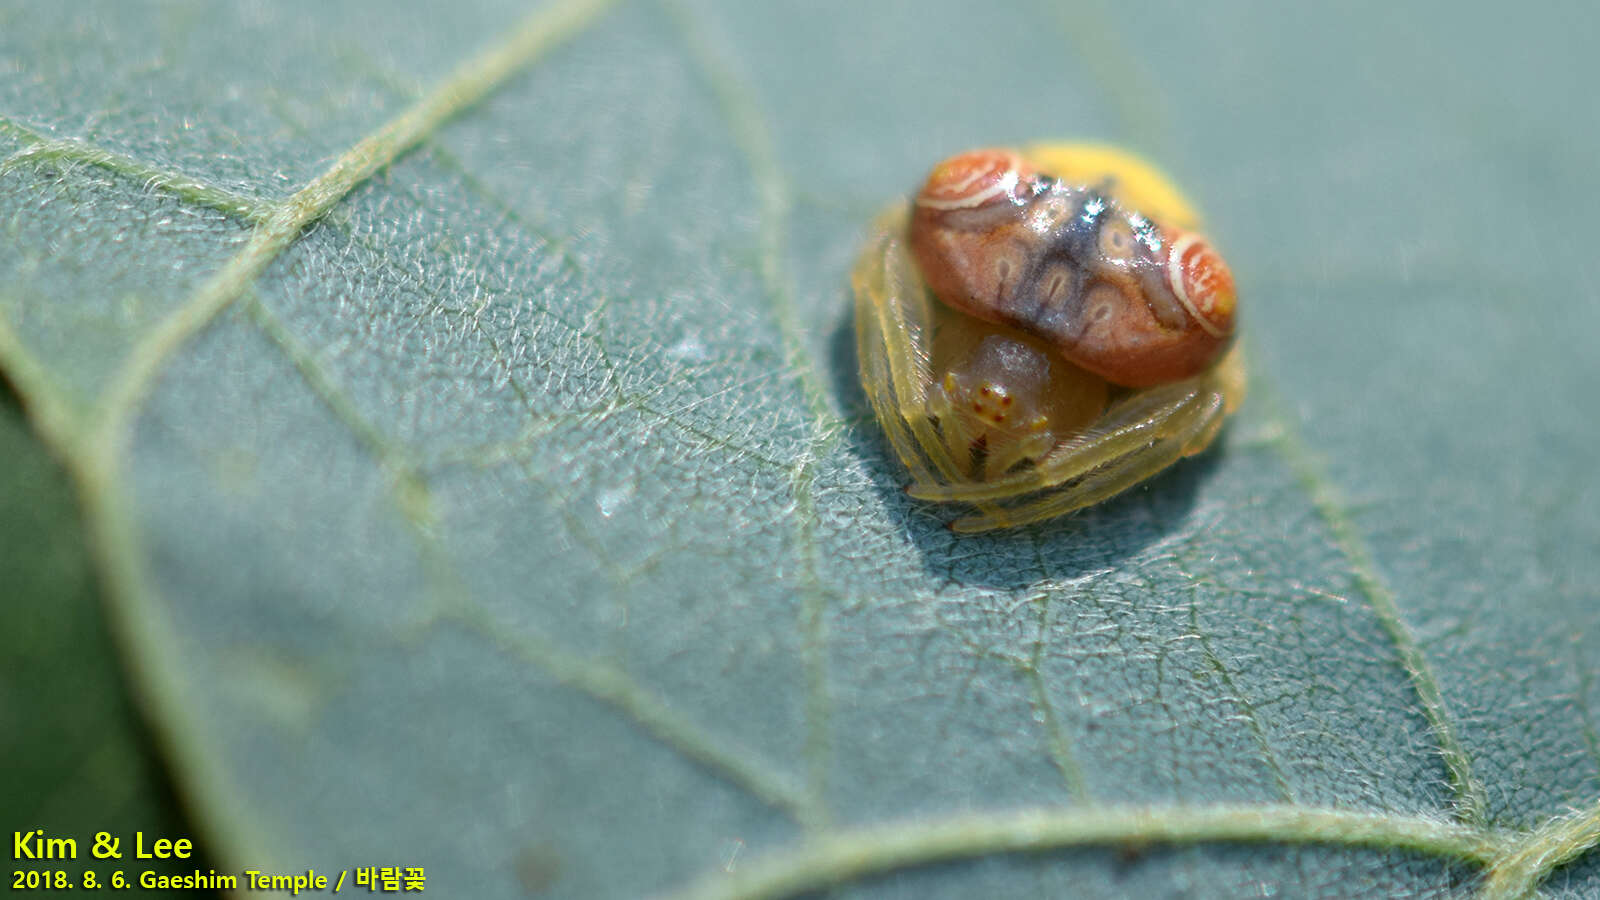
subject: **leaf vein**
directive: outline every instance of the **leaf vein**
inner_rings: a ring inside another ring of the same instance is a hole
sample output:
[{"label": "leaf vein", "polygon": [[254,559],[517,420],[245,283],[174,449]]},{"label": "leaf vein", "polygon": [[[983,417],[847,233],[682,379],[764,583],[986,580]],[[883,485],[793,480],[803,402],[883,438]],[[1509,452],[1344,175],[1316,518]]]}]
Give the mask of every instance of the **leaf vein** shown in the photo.
[{"label": "leaf vein", "polygon": [[795,504],[796,541],[802,556],[799,590],[801,601],[799,628],[803,638],[802,650],[806,684],[804,753],[810,802],[802,824],[812,830],[825,826],[828,816],[825,800],[831,755],[830,706],[827,673],[826,593],[818,574],[816,497],[817,464],[837,436],[836,420],[829,411],[818,368],[806,344],[793,304],[793,285],[783,263],[791,201],[788,180],[779,163],[771,135],[750,87],[739,77],[726,52],[702,39],[705,30],[680,3],[662,2],[682,44],[716,100],[720,112],[749,167],[759,200],[759,273],[783,341],[787,368],[800,374],[800,386],[812,420],[812,433],[794,466],[791,481]]},{"label": "leaf vein", "polygon": [[1301,437],[1295,423],[1284,412],[1269,386],[1258,382],[1258,395],[1265,395],[1270,418],[1282,424],[1270,444],[1300,482],[1349,564],[1355,581],[1390,641],[1417,695],[1447,771],[1457,818],[1466,823],[1480,825],[1487,821],[1487,801],[1485,789],[1472,770],[1471,759],[1460,738],[1437,679],[1416,638],[1400,612],[1397,599],[1376,570],[1376,566],[1338,490]]},{"label": "leaf vein", "polygon": [[558,681],[626,714],[632,721],[684,757],[702,765],[765,802],[796,816],[803,808],[801,793],[773,769],[756,763],[749,752],[719,750],[719,742],[676,714],[621,671],[585,661],[559,650],[548,641],[526,637],[511,638],[509,629],[494,624],[472,598],[439,538],[431,489],[407,456],[360,414],[332,377],[265,306],[252,298],[246,309],[268,337],[279,346],[314,393],[369,450],[389,476],[387,480],[398,508],[412,528],[436,608],[432,622],[456,620],[548,673]]},{"label": "leaf vein", "polygon": [[1248,728],[1272,777],[1280,799],[1293,805],[1298,799],[1287,777],[1254,705],[1235,681],[1232,670],[1213,648],[1208,634],[1202,629],[1198,620],[1198,603],[1191,603],[1189,611],[1190,629],[1199,642],[1203,659],[1218,675],[1231,701],[1241,712]]},{"label": "leaf vein", "polygon": [[535,61],[551,45],[574,34],[610,4],[610,0],[566,0],[533,13],[503,42],[467,62],[425,99],[345,153],[331,169],[267,213],[244,248],[170,316],[138,342],[89,423],[74,423],[40,371],[31,371],[18,342],[0,346],[40,430],[75,478],[90,542],[108,590],[111,625],[123,646],[140,650],[129,658],[135,686],[157,725],[164,752],[185,775],[194,816],[212,839],[217,856],[237,867],[246,857],[280,866],[285,857],[245,811],[251,807],[198,718],[202,709],[180,669],[180,655],[166,650],[181,645],[174,622],[153,587],[127,494],[115,482],[132,420],[169,359],[247,289],[263,269],[348,192],[517,71]]},{"label": "leaf vein", "polygon": [[1306,844],[1406,851],[1482,864],[1495,859],[1509,843],[1507,837],[1488,829],[1432,819],[1309,807],[1265,805],[1261,806],[1168,807],[1113,806],[1087,810],[1025,809],[999,813],[963,814],[940,820],[923,820],[836,831],[787,852],[777,853],[735,873],[715,873],[669,896],[675,900],[762,900],[806,894],[909,868],[1004,853],[1032,853],[1078,847],[1180,845],[1227,842]]},{"label": "leaf vein", "polygon": [[7,132],[30,145],[0,162],[0,176],[19,166],[63,161],[93,166],[141,183],[147,189],[161,190],[189,203],[213,209],[258,225],[265,221],[276,206],[270,201],[265,201],[118,153],[77,138],[54,138],[0,115],[0,132]]},{"label": "leaf vein", "polygon": [[469,108],[512,75],[539,58],[546,49],[577,32],[608,6],[611,0],[567,0],[531,14],[506,41],[469,60],[419,102],[344,153],[331,168],[276,207],[254,231],[247,245],[175,312],[138,343],[104,400],[97,437],[91,449],[96,465],[109,473],[119,461],[128,424],[169,358],[239,296],[251,282],[303,232],[358,186],[449,120]]},{"label": "leaf vein", "polygon": [[[1024,668],[1030,681],[1035,710],[1042,723],[1051,760],[1063,779],[1070,796],[1082,804],[1090,800],[1089,789],[1070,736],[1060,720],[1043,674],[1043,663],[1052,633],[1050,593],[1042,593],[1029,599],[1036,609],[1036,633]],[[1039,536],[1035,533],[1032,537],[1035,559],[1042,573],[1049,568]]]},{"label": "leaf vein", "polygon": [[1586,809],[1575,811],[1569,815],[1555,818],[1517,841],[1492,860],[1480,896],[1484,900],[1506,900],[1528,896],[1556,868],[1574,860],[1600,843],[1600,801]]},{"label": "leaf vein", "polygon": [[571,655],[544,639],[498,625],[475,607],[462,606],[448,616],[465,624],[503,650],[540,668],[555,680],[626,714],[636,725],[678,753],[799,821],[804,821],[809,803],[806,792],[794,784],[776,768],[761,761],[749,750],[729,747],[727,738],[713,735],[673,711],[670,706],[618,669]]}]

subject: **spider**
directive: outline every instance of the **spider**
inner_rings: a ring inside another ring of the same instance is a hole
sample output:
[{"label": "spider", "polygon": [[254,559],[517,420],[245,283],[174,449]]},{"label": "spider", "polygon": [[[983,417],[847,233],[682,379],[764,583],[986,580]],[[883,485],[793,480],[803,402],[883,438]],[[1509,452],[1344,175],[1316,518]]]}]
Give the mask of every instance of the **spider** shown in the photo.
[{"label": "spider", "polygon": [[1236,297],[1231,272],[1199,231],[1199,218],[1171,183],[1151,166],[1116,149],[1082,144],[1041,144],[1021,150],[985,149],[959,154],[937,165],[915,198],[880,215],[853,272],[859,362],[864,390],[893,450],[913,476],[907,492],[923,500],[966,503],[972,510],[950,523],[957,532],[976,532],[1037,522],[1103,501],[1210,445],[1244,394],[1244,363],[1232,343]]}]

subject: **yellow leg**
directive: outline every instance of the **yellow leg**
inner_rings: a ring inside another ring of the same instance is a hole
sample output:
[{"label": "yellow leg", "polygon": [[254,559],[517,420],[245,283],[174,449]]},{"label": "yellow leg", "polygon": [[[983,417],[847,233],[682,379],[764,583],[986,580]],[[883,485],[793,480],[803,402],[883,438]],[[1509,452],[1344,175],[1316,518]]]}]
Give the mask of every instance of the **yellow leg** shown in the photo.
[{"label": "yellow leg", "polygon": [[1191,380],[1137,393],[1112,406],[1091,431],[1064,443],[1038,463],[1036,467],[991,481],[951,483],[913,489],[913,495],[922,499],[969,502],[1005,498],[1023,492],[1069,481],[1186,426],[1185,416],[1203,404],[1206,396],[1199,381]]},{"label": "yellow leg", "polygon": [[1102,469],[1094,472],[1072,487],[1048,493],[1013,507],[981,510],[979,514],[964,517],[953,522],[951,527],[958,532],[976,532],[1037,522],[1098,503],[1141,482],[1190,453],[1198,438],[1213,430],[1223,417],[1225,398],[1219,393],[1211,393],[1188,417],[1180,430],[1123,456]]},{"label": "yellow leg", "polygon": [[[866,361],[869,354],[882,360],[888,379],[864,377],[864,383],[880,423],[897,419],[905,424],[921,452],[909,445],[891,441],[918,484],[931,484],[960,478],[959,470],[928,420],[928,398],[931,316],[926,290],[902,242],[906,212],[899,207],[874,223],[874,233],[853,274],[857,305],[858,351]],[[882,383],[890,385],[894,399],[879,398]],[[929,463],[942,479],[927,476]]]}]

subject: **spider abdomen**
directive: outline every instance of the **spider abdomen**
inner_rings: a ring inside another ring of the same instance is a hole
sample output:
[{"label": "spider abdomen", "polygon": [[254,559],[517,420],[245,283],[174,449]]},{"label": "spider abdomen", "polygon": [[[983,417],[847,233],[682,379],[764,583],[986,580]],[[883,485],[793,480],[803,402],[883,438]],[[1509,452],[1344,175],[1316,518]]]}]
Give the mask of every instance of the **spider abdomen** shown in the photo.
[{"label": "spider abdomen", "polygon": [[1161,225],[1113,200],[1100,186],[1073,184],[1042,174],[1011,150],[978,150],[952,157],[934,169],[914,202],[908,240],[930,290],[947,305],[988,321],[1008,325],[1047,341],[1068,360],[1121,386],[1142,387],[1190,377],[1212,366],[1232,341],[1235,286],[1227,266],[1201,236]]}]

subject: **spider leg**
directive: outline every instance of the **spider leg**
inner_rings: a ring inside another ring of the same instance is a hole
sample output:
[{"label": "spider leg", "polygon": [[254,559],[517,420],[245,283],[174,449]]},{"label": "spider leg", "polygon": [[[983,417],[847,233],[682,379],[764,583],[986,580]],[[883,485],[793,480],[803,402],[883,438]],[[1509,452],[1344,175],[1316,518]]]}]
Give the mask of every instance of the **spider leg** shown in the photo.
[{"label": "spider leg", "polygon": [[1045,432],[1029,436],[1013,443],[1008,447],[998,452],[991,450],[985,461],[986,470],[993,472],[1005,472],[1024,459],[1039,459],[1048,454],[1053,447],[1053,437]]},{"label": "spider leg", "polygon": [[1183,428],[1188,414],[1200,404],[1205,393],[1202,377],[1135,393],[1112,405],[1093,428],[1061,444],[1034,467],[990,481],[953,483],[913,487],[912,495],[922,499],[972,501],[1002,499],[1045,485],[1068,481],[1161,439],[1176,429]]},{"label": "spider leg", "polygon": [[[1246,384],[1242,354],[1236,346],[1211,370],[1193,378],[1162,387],[1140,391],[1114,403],[1092,429],[1062,444],[1032,468],[984,482],[963,481],[914,486],[911,493],[920,499],[970,502],[1004,499],[1050,484],[1061,484],[1185,428],[1185,413],[1210,402],[1210,394],[1223,397],[1223,414],[1233,412],[1243,400]],[[1193,455],[1208,447],[1220,429],[1223,415],[1215,415],[1214,420],[1188,438],[1184,455]]]},{"label": "spider leg", "polygon": [[889,373],[889,364],[883,342],[870,329],[857,325],[857,348],[859,363],[865,376],[862,380],[864,390],[877,420],[882,426],[892,448],[918,483],[936,481],[935,475],[927,463],[926,456],[917,449],[917,441],[902,414],[903,408],[893,389]]},{"label": "spider leg", "polygon": [[1208,443],[1223,418],[1227,399],[1221,391],[1207,392],[1183,414],[1178,427],[1149,443],[1123,454],[1075,485],[1008,508],[981,508],[978,514],[957,519],[950,527],[957,532],[975,532],[1027,524],[1051,518],[1100,502],[1137,484]]},{"label": "spider leg", "polygon": [[[875,375],[864,380],[877,417],[891,433],[891,444],[911,472],[916,485],[930,485],[963,477],[929,418],[927,386],[931,379],[931,311],[925,287],[900,237],[905,228],[906,210],[898,208],[875,222],[873,236],[853,274],[857,304],[858,353],[865,369]],[[892,397],[876,386],[889,384]]]}]

